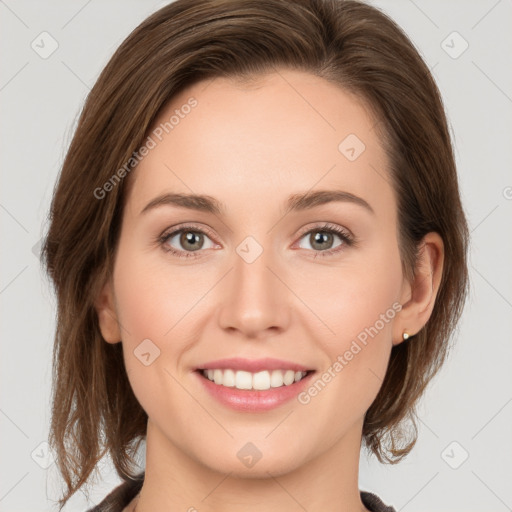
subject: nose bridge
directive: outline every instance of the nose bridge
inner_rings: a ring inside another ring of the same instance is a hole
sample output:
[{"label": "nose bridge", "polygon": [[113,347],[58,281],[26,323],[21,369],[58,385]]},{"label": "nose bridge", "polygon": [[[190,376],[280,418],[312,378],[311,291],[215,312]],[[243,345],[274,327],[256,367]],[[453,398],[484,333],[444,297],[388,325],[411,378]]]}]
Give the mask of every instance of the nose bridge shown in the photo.
[{"label": "nose bridge", "polygon": [[235,328],[253,336],[258,332],[270,328],[282,328],[287,317],[285,313],[286,303],[284,284],[275,275],[277,266],[270,241],[271,237],[264,238],[265,246],[252,236],[247,236],[235,249],[233,261],[233,267],[226,290],[227,296],[220,315],[222,326]]},{"label": "nose bridge", "polygon": [[259,242],[254,236],[248,235],[235,249],[233,284],[235,289],[233,291],[235,296],[247,303],[258,303],[262,306],[268,305],[279,292],[276,289],[277,285],[274,274],[269,269],[276,265],[270,241],[270,236]]}]

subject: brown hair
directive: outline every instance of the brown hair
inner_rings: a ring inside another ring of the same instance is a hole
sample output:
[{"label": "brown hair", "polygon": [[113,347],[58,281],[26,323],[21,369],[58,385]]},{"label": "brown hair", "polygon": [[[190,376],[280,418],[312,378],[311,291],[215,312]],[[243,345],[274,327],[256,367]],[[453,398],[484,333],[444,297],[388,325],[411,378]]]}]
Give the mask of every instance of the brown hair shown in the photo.
[{"label": "brown hair", "polygon": [[[396,463],[411,450],[416,440],[415,404],[448,354],[449,342],[462,311],[468,289],[467,262],[468,228],[461,203],[451,141],[441,97],[428,68],[407,36],[391,19],[377,9],[357,1],[331,0],[177,0],[148,17],[125,39],[102,72],[87,99],[62,168],[51,205],[49,230],[41,252],[55,288],[59,305],[55,339],[52,417],[49,440],[67,487],[61,506],[85,483],[101,457],[109,452],[120,478],[133,479],[133,443],[144,439],[148,417],[134,396],[125,371],[121,343],[113,345],[102,340],[94,304],[101,288],[112,272],[128,178],[119,181],[99,200],[94,192],[105,185],[143,143],[159,112],[174,95],[195,82],[210,77],[252,78],[280,67],[305,71],[335,83],[362,99],[373,110],[391,166],[389,171],[397,198],[400,254],[405,275],[411,279],[420,240],[430,231],[438,232],[444,241],[445,255],[442,279],[434,308],[427,325],[409,341],[394,346],[382,388],[366,414],[363,429],[363,442],[383,462]],[[413,432],[406,428],[406,420],[412,424]]]}]

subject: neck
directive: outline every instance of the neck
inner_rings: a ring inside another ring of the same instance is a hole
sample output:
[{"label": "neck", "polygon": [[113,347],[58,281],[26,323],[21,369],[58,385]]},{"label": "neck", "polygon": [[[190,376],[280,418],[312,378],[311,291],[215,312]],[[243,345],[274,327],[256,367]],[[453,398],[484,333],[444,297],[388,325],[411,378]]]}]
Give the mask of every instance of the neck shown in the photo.
[{"label": "neck", "polygon": [[[138,512],[169,510],[178,510],[210,512],[231,512],[242,510],[249,512],[260,512],[263,503],[266,512],[279,512],[291,509],[328,512],[358,512],[367,510],[361,502],[358,485],[358,476],[362,421],[356,424],[333,446],[329,446],[314,457],[300,464],[295,461],[284,463],[277,458],[263,456],[251,469],[243,468],[240,462],[223,473],[203,462],[208,458],[207,453],[201,460],[172,441],[152,422],[148,421],[146,444],[146,466],[144,483],[140,494],[133,502],[133,511]],[[246,443],[233,441],[233,454]],[[260,440],[259,445],[263,454],[268,453]],[[213,444],[216,438],[210,433]]]}]

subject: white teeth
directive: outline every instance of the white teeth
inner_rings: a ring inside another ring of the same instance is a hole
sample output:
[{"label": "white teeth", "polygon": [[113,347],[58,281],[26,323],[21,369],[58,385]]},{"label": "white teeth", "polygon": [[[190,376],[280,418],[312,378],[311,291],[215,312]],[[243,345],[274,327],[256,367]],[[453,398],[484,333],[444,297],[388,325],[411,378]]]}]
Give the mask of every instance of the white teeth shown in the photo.
[{"label": "white teeth", "polygon": [[252,377],[251,373],[244,371],[237,371],[235,375],[235,387],[239,389],[251,389],[252,387]]},{"label": "white teeth", "polygon": [[274,370],[270,378],[270,386],[273,387],[279,387],[283,386],[284,382],[283,372],[279,370]]},{"label": "white teeth", "polygon": [[236,376],[234,371],[228,369],[223,372],[223,380],[222,384],[229,387],[234,387],[236,382]]},{"label": "white teeth", "polygon": [[222,370],[216,369],[214,371],[214,382],[217,384],[222,384],[223,382],[223,374]]},{"label": "white teeth", "polygon": [[281,387],[285,385],[287,386],[299,381],[307,374],[307,372],[288,370],[284,370],[262,371],[255,373],[244,371],[235,371],[231,369],[209,369],[201,371],[205,377],[219,385],[245,390],[267,390],[271,388]]},{"label": "white teeth", "polygon": [[[208,370],[208,374],[206,376],[216,384],[221,384],[228,387],[232,388],[235,384],[235,372],[232,370]],[[214,374],[211,376],[209,375]]]},{"label": "white teeth", "polygon": [[269,373],[268,371],[260,371],[262,372],[255,373],[252,377],[252,387],[257,390],[266,390],[270,388],[271,383]]},{"label": "white teeth", "polygon": [[284,384],[287,385],[291,385],[294,381],[295,376],[295,372],[291,370],[288,370],[284,375]]}]

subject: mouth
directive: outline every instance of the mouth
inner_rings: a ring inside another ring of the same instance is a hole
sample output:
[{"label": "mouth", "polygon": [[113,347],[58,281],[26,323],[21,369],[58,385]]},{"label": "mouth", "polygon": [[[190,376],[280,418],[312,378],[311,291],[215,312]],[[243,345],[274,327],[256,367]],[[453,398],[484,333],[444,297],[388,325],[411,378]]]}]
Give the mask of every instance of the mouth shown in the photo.
[{"label": "mouth", "polygon": [[287,387],[299,382],[306,378],[311,374],[315,372],[314,370],[296,371],[289,369],[282,369],[264,370],[256,372],[252,372],[243,370],[236,370],[232,368],[199,368],[196,371],[200,376],[219,386],[240,390],[255,391],[266,391],[271,389]]},{"label": "mouth", "polygon": [[199,368],[191,373],[196,374],[199,382],[207,394],[223,406],[236,411],[246,413],[264,413],[289,403],[301,393],[312,381],[315,370],[262,370],[255,372],[249,372],[245,370],[236,370],[232,368]]}]

